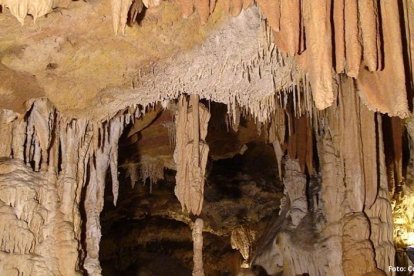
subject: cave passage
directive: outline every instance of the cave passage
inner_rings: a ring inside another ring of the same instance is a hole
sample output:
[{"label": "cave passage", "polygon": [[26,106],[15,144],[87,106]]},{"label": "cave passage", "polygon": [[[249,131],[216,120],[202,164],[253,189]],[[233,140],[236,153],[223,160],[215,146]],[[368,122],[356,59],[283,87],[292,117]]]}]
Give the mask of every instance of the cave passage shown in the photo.
[{"label": "cave passage", "polygon": [[[116,207],[112,205],[111,182],[109,176],[105,190],[105,207],[101,215],[102,235],[100,250],[100,261],[105,275],[191,275],[193,266],[193,245],[190,224],[193,217],[182,211],[174,192],[176,171],[172,165],[173,144],[174,140],[170,129],[173,125],[173,112],[156,107],[124,132],[120,140],[119,155],[119,177],[120,183],[118,203]],[[237,132],[228,127],[225,104],[207,103],[211,111],[207,140],[211,150],[207,166],[203,210],[200,216],[204,221],[204,232],[203,261],[206,275],[236,275],[243,263],[242,253],[232,247],[248,246],[249,262],[258,237],[260,237],[271,220],[278,212],[280,200],[283,195],[283,187],[278,177],[276,158],[272,145],[266,142],[263,133],[258,133],[257,127],[252,120],[243,117]],[[239,237],[250,237],[251,241],[240,241]]]}]

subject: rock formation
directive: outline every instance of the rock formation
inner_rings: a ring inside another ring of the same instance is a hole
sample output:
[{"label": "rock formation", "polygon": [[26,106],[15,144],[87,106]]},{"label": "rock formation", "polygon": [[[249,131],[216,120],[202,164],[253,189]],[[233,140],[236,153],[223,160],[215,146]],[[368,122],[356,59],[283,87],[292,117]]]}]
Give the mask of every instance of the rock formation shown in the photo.
[{"label": "rock formation", "polygon": [[[402,257],[408,262],[406,249],[414,245],[413,103],[414,1],[374,0],[182,0],[172,1],[150,0],[75,1],[57,0],[0,0],[0,275],[102,275],[101,258],[102,231],[101,214],[107,208],[105,189],[110,187],[110,201],[116,207],[123,182],[138,190],[136,183],[149,183],[149,198],[160,196],[154,190],[160,181],[173,182],[177,206],[162,200],[138,216],[140,221],[150,221],[153,217],[177,221],[191,230],[193,275],[207,275],[213,258],[203,253],[203,244],[218,246],[209,235],[227,242],[225,265],[234,261],[234,273],[253,273],[259,266],[269,274],[298,275],[394,275],[388,267],[398,265]],[[264,156],[275,164],[263,164],[283,185],[283,194],[268,183],[268,178],[242,175],[221,179],[211,173],[209,165],[228,159],[241,160],[246,154],[246,164]],[[210,182],[230,181],[217,188],[206,187]],[[211,107],[211,102],[225,104],[226,112]],[[175,177],[168,178],[165,170],[176,171]],[[258,143],[264,148],[263,152],[253,153]],[[272,146],[272,159],[263,145]],[[252,201],[256,200],[265,207],[255,207]]]}]

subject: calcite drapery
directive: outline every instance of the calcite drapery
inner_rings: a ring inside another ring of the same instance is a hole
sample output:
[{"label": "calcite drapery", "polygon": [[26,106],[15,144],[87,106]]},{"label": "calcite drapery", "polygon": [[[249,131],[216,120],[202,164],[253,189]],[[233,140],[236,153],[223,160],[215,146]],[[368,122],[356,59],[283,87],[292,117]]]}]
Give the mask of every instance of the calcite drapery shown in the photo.
[{"label": "calcite drapery", "polygon": [[183,208],[196,215],[200,215],[202,207],[204,192],[204,179],[209,149],[208,145],[205,142],[210,115],[207,109],[202,105],[198,103],[199,99],[197,95],[191,95],[191,101],[192,105],[189,107],[185,96],[181,97],[178,103],[178,111],[176,115],[176,147],[174,153],[174,159],[177,169],[175,193]]}]

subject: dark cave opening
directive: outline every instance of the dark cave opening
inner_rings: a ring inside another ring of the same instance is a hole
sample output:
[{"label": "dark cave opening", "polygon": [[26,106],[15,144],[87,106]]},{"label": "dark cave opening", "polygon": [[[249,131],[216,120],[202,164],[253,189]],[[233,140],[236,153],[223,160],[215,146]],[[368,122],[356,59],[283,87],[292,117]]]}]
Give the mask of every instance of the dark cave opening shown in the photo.
[{"label": "dark cave opening", "polygon": [[[100,260],[104,275],[169,275],[173,273],[177,275],[191,275],[193,263],[193,248],[190,224],[193,217],[181,210],[180,204],[174,194],[175,180],[175,170],[170,165],[174,148],[170,143],[168,128],[173,121],[172,111],[155,108],[134,124],[141,124],[141,130],[132,136],[131,129],[138,129],[135,125],[127,129],[120,141],[119,158],[119,178],[120,182],[118,203],[116,207],[112,205],[111,180],[106,183],[104,209],[101,215],[102,236],[100,248]],[[233,230],[246,229],[257,238],[264,232],[270,220],[278,211],[280,200],[283,194],[283,187],[278,177],[276,160],[273,147],[265,142],[264,134],[258,134],[256,124],[249,118],[242,119],[238,133],[226,127],[226,106],[222,104],[210,103],[211,118],[207,140],[210,150],[205,185],[203,210],[200,216],[205,224],[203,235],[204,240],[203,255],[204,267],[206,275],[237,275],[243,262],[243,258],[237,249],[232,249],[231,236]],[[254,242],[249,250],[254,251]]]}]

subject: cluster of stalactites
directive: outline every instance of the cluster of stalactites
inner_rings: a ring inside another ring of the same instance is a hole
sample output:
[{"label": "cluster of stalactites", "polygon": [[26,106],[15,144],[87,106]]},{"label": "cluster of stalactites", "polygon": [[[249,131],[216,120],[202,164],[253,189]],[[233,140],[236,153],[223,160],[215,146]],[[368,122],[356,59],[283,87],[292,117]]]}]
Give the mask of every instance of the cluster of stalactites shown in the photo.
[{"label": "cluster of stalactites", "polygon": [[[149,8],[155,7],[161,5],[161,0],[111,0],[112,8],[112,15],[114,31],[116,35],[120,31],[124,34],[128,18],[130,14],[130,21],[133,22],[139,14],[143,11],[144,7]],[[206,24],[208,19],[215,9],[217,0],[176,0],[181,10],[183,18],[187,18],[195,12],[198,14],[201,24]],[[224,11],[233,16],[238,16],[242,10],[248,8],[253,4],[254,0],[224,0],[223,5]]]},{"label": "cluster of stalactites", "polygon": [[[273,31],[274,40],[277,47],[290,56],[295,56],[298,63],[309,75],[315,106],[320,110],[332,105],[335,98],[333,72],[342,73],[359,80],[363,100],[371,109],[400,116],[406,116],[407,110],[406,91],[404,85],[405,81],[401,32],[399,23],[400,19],[397,1],[384,1],[366,0],[362,1],[326,0],[313,1],[307,0],[256,0],[257,4],[261,9]],[[380,84],[385,83],[392,79],[401,81],[401,85],[397,85],[393,88],[386,86],[382,88]],[[388,101],[390,95],[394,95],[393,102]],[[379,90],[378,94],[374,94],[375,90]]]},{"label": "cluster of stalactites", "polygon": [[[261,9],[270,30],[271,38],[279,51],[285,55],[294,58],[296,62],[306,73],[311,89],[307,89],[307,93],[312,93],[312,97],[315,107],[320,110],[327,108],[334,103],[337,84],[335,80],[335,74],[345,74],[350,77],[357,79],[358,91],[364,103],[371,110],[396,116],[404,117],[408,116],[408,107],[403,56],[403,40],[400,21],[410,22],[411,17],[408,12],[404,15],[399,13],[398,1],[354,0],[345,3],[345,0],[255,0],[176,0],[177,5],[181,8],[183,17],[187,18],[196,11],[202,24],[207,22],[209,17],[216,8],[233,16],[239,15],[241,11],[255,4]],[[141,10],[144,4],[150,8],[161,3],[161,1],[155,1],[146,4],[139,1],[124,0],[117,1],[114,10],[114,23],[115,33],[120,27],[123,31],[128,13],[134,16]],[[405,31],[410,36],[410,27]]]},{"label": "cluster of stalactites", "polygon": [[39,99],[28,103],[28,110],[26,118],[9,110],[4,110],[0,111],[0,136],[2,139],[2,144],[0,147],[0,157],[9,157],[25,161],[27,165],[32,166],[35,171],[46,170],[49,162],[49,151],[51,147],[54,132],[57,119],[57,115],[55,110],[47,99]]},{"label": "cluster of stalactites", "polygon": [[[100,230],[99,215],[103,208],[105,183],[107,171],[110,170],[114,205],[117,201],[119,184],[118,177],[118,142],[125,126],[141,115],[137,106],[121,112],[109,120],[102,122],[94,122],[78,119],[67,119],[61,116],[47,99],[42,98],[28,102],[28,112],[23,116],[7,110],[0,110],[0,138],[2,142],[0,146],[0,157],[12,158],[24,163],[34,171],[47,171],[51,173],[47,184],[56,187],[59,203],[55,211],[59,211],[63,220],[73,226],[73,229],[60,229],[59,232],[67,239],[67,244],[60,250],[74,252],[69,259],[67,255],[67,263],[62,263],[61,270],[74,269],[77,256],[75,240],[80,240],[80,222],[79,205],[84,204],[86,216],[86,258],[83,266],[91,275],[100,274],[99,255]],[[85,199],[81,203],[81,193],[82,189],[86,190]],[[65,236],[68,231],[75,236]]]}]

